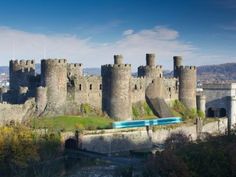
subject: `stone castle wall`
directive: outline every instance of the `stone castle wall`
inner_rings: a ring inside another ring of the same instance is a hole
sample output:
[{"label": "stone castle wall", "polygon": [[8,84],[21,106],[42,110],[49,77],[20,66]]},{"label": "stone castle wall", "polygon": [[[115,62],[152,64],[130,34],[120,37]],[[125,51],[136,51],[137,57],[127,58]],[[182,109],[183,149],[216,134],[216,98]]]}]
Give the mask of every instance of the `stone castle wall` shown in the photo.
[{"label": "stone castle wall", "polygon": [[72,79],[75,78],[80,77],[78,76],[83,76],[83,67],[81,63],[68,63],[67,66],[67,72],[68,78]]},{"label": "stone castle wall", "polygon": [[102,78],[99,76],[80,76],[74,80],[74,86],[71,90],[70,93],[72,96],[72,100],[79,105],[87,103],[94,107],[98,109],[101,109],[102,105]]},{"label": "stone castle wall", "polygon": [[131,103],[136,103],[141,101],[145,101],[145,97],[146,83],[146,78],[142,77],[132,77],[131,80]]},{"label": "stone castle wall", "polygon": [[167,96],[166,94],[165,100],[168,102],[172,100],[177,100],[178,98],[178,89],[179,91],[178,84],[178,79],[174,78],[164,78],[163,82],[166,90],[167,90]]},{"label": "stone castle wall", "polygon": [[29,99],[31,100],[27,100],[24,104],[16,104],[0,103],[0,125],[13,123],[21,123],[26,120],[30,117],[34,115],[35,109],[35,104],[34,99]]},{"label": "stone castle wall", "polygon": [[[196,83],[196,71],[195,67],[187,67],[179,66],[182,60],[181,57],[174,57],[174,68],[178,67],[178,77],[174,78],[163,78],[162,66],[156,65],[155,54],[146,54],[146,66],[140,66],[138,69],[138,77],[131,77],[131,64],[123,64],[123,57],[120,55],[114,55],[114,64],[103,65],[101,68],[101,76],[83,76],[83,65],[79,63],[67,63],[67,59],[45,59],[41,61],[41,75],[35,76],[35,62],[31,60],[10,61],[10,90],[1,93],[1,102],[18,103],[23,103],[33,96],[35,98],[36,110],[37,115],[41,115],[45,111],[49,113],[61,114],[70,113],[67,108],[71,106],[77,107],[83,104],[88,104],[97,109],[105,112],[111,117],[117,120],[128,120],[132,119],[132,104],[142,101],[143,103],[147,98],[147,90],[154,100],[157,97],[169,102],[179,98],[183,103],[192,107],[196,107],[196,97],[194,99]],[[13,97],[16,101],[11,101]]]},{"label": "stone castle wall", "polygon": [[[196,125],[182,125],[182,126],[174,128],[173,129],[164,127],[156,130],[151,128],[147,130],[146,128],[134,128],[114,129],[98,131],[85,131],[80,137],[81,142],[80,147],[81,149],[93,152],[108,154],[110,153],[127,152],[131,150],[136,150],[152,148],[154,145],[163,144],[168,137],[173,133],[177,133],[181,132],[185,134],[189,137],[194,141],[197,139],[198,134]],[[227,126],[227,119],[221,119],[221,120],[205,124],[202,128],[201,133],[205,134],[220,133],[225,133]],[[60,140],[64,143],[67,139],[71,138],[75,138],[74,132],[65,132],[61,134],[62,139]]]}]

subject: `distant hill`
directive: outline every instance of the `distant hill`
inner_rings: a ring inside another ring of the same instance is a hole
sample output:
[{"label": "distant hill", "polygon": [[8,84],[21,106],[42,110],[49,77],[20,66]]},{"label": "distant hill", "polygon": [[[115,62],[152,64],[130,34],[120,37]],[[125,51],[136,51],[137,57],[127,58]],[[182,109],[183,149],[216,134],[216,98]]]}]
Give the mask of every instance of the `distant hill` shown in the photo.
[{"label": "distant hill", "polygon": [[101,75],[101,69],[99,68],[84,68],[84,74],[87,75]]},{"label": "distant hill", "polygon": [[197,72],[198,76],[198,80],[206,82],[210,82],[227,81],[236,81],[236,63],[224,63],[226,64],[215,65],[211,65],[199,66]]},{"label": "distant hill", "polygon": [[0,73],[7,73],[7,75],[9,71],[9,67],[7,66],[0,66]]},{"label": "distant hill", "polygon": [[[212,82],[231,81],[235,81],[236,83],[236,63],[224,63],[226,64],[213,65],[209,65],[199,66],[197,72],[198,76],[198,80],[204,82]],[[84,73],[87,75],[100,75],[101,71],[100,68],[84,68]],[[9,70],[8,66],[0,66],[0,73],[7,73],[8,75]],[[173,73],[174,72],[165,70],[164,73],[165,76],[169,77],[173,75]],[[40,73],[40,64],[36,64],[36,73]],[[133,73],[133,75],[137,75],[137,73]]]}]

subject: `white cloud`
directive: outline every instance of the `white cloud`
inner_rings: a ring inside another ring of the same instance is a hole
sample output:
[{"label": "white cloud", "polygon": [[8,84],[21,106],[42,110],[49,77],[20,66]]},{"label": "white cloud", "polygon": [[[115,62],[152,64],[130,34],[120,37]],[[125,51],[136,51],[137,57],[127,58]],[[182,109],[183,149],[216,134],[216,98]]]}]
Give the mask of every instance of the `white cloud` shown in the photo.
[{"label": "white cloud", "polygon": [[123,34],[124,36],[133,34],[134,32],[134,30],[130,29],[129,29],[123,32]]},{"label": "white cloud", "polygon": [[101,64],[113,63],[113,54],[123,54],[126,63],[131,63],[134,72],[138,66],[145,63],[145,53],[156,53],[157,57],[157,62],[170,70],[172,67],[172,57],[175,55],[182,55],[183,57],[188,59],[187,64],[191,62],[196,63],[195,57],[198,57],[198,62],[204,63],[205,57],[201,60],[201,57],[197,53],[197,49],[191,44],[179,40],[179,33],[175,30],[163,27],[155,27],[152,29],[145,29],[137,32],[126,30],[126,34],[130,34],[124,36],[119,40],[115,41],[112,43],[94,43],[89,39],[82,39],[75,35],[65,34],[48,35],[42,34],[31,33],[0,26],[0,65],[8,65],[9,60],[11,59],[14,52],[17,59],[30,59],[34,58],[38,63],[44,55],[44,47],[46,50],[46,58],[67,58],[69,62],[79,62],[83,63],[85,67],[100,67]]}]

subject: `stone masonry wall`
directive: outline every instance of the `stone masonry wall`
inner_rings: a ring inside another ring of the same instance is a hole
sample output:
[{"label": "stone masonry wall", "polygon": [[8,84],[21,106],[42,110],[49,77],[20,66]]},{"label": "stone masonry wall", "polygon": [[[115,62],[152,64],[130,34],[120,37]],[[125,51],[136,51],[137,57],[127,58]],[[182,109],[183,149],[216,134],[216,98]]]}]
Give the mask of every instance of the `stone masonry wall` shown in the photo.
[{"label": "stone masonry wall", "polygon": [[34,114],[35,110],[35,103],[34,99],[29,99],[31,100],[27,100],[24,104],[14,104],[0,103],[0,125],[7,124],[8,124],[12,121],[14,121],[16,123],[20,123],[25,120],[32,116]]},{"label": "stone masonry wall", "polygon": [[[196,125],[189,126],[185,125],[185,126],[178,127],[173,129],[168,129],[162,128],[155,130],[143,128],[135,128],[119,129],[115,129],[95,131],[86,131],[80,136],[81,142],[82,140],[81,148],[85,150],[95,152],[108,154],[111,153],[128,151],[133,150],[145,149],[153,147],[154,144],[159,144],[164,142],[172,133],[183,132],[193,140],[196,140],[197,136],[197,130]],[[217,132],[220,133],[224,133],[227,127],[227,119],[221,119],[221,120],[209,123],[203,126],[202,131],[204,133],[213,133]],[[66,139],[75,137],[73,132],[66,132],[62,134],[62,140],[64,143]]]}]

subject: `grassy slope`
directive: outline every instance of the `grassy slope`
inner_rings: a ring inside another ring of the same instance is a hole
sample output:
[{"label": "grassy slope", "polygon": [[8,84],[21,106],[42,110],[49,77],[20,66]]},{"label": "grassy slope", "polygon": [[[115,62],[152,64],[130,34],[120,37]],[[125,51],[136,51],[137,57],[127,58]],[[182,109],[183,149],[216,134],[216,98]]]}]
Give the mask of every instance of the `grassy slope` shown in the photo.
[{"label": "grassy slope", "polygon": [[47,128],[57,130],[64,130],[68,131],[78,129],[76,128],[83,129],[101,129],[110,128],[111,126],[112,120],[108,118],[91,116],[87,117],[73,116],[58,116],[60,117],[34,119],[31,123],[30,123],[32,127],[37,128]]}]

